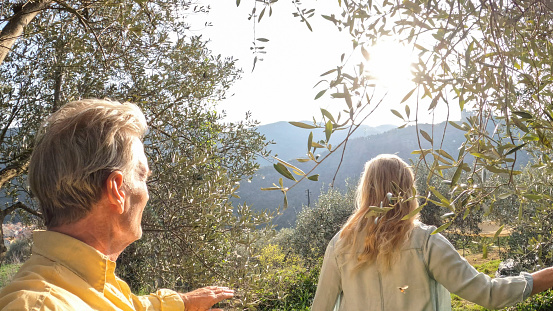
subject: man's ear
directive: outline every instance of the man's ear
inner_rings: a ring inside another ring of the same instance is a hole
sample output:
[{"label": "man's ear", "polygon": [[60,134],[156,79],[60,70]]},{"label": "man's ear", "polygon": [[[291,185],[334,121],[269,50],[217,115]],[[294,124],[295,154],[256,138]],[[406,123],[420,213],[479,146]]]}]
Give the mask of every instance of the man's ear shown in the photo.
[{"label": "man's ear", "polygon": [[107,199],[120,215],[124,212],[125,206],[125,201],[126,193],[124,189],[123,176],[122,171],[115,171],[110,174],[106,180],[105,184]]}]

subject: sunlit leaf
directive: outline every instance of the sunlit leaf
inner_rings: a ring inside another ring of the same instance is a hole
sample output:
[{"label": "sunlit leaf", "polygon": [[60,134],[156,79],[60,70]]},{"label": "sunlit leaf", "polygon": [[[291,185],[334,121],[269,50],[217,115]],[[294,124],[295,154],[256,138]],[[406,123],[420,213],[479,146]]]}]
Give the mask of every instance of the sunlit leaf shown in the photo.
[{"label": "sunlit leaf", "polygon": [[463,170],[463,162],[461,162],[457,167],[457,168],[452,178],[451,183],[451,187],[454,187],[457,183],[460,177]]},{"label": "sunlit leaf", "polygon": [[391,110],[392,113],[400,118],[405,121],[404,117],[400,114],[402,113],[400,113],[396,110],[392,109]]},{"label": "sunlit leaf", "polygon": [[327,75],[336,71],[338,69],[334,69],[330,70],[320,75],[323,76]]},{"label": "sunlit leaf", "polygon": [[326,118],[334,123],[336,123],[333,116],[325,109],[321,108],[321,112]]},{"label": "sunlit leaf", "polygon": [[450,223],[447,223],[434,230],[431,234],[432,235],[439,233],[447,229],[452,223],[453,222],[448,222]]},{"label": "sunlit leaf", "polygon": [[505,152],[505,156],[506,156],[513,153],[517,151],[526,145],[526,143],[524,143],[511,149],[506,153]]},{"label": "sunlit leaf", "polygon": [[494,240],[498,238],[504,228],[505,225],[502,225],[495,233],[493,238]]},{"label": "sunlit leaf", "polygon": [[370,56],[367,50],[362,46],[361,45],[361,50],[362,54],[366,61],[369,61],[370,57]]},{"label": "sunlit leaf", "polygon": [[432,144],[433,144],[433,140],[427,132],[421,129],[419,130],[422,136],[428,141]]},{"label": "sunlit leaf", "polygon": [[507,192],[509,193],[505,193],[498,195],[499,200],[500,199],[506,199],[512,195],[514,193],[511,193]]},{"label": "sunlit leaf", "polygon": [[265,12],[265,8],[264,7],[260,14],[258,20],[258,22],[260,22],[262,18],[263,17]]},{"label": "sunlit leaf", "polygon": [[416,89],[415,87],[414,89],[407,93],[401,101],[401,103],[402,103],[409,99],[413,93]]},{"label": "sunlit leaf", "polygon": [[322,90],[317,93],[314,99],[315,100],[319,99],[323,94],[324,96],[324,93],[328,90],[324,89],[326,90]]},{"label": "sunlit leaf", "polygon": [[309,22],[305,19],[304,20],[309,30],[312,32],[313,30]]},{"label": "sunlit leaf", "polygon": [[309,178],[307,179],[314,181],[318,181],[319,177],[319,174],[314,174],[316,175],[312,175],[306,178]]},{"label": "sunlit leaf", "polygon": [[326,123],[325,128],[325,132],[326,142],[328,142],[332,134],[333,125],[331,121],[330,120]]},{"label": "sunlit leaf", "polygon": [[430,105],[428,109],[429,111],[435,108],[439,100],[440,96],[440,93],[439,95],[434,97],[432,100]]},{"label": "sunlit leaf", "polygon": [[468,217],[470,213],[470,209],[468,208],[466,208],[464,213],[463,216],[463,220],[464,220]]},{"label": "sunlit leaf", "polygon": [[526,133],[522,138],[523,140],[528,142],[531,141],[539,141],[539,136],[536,135],[532,133]]},{"label": "sunlit leaf", "polygon": [[256,56],[253,61],[252,73],[254,71],[256,64],[258,60],[258,57]]},{"label": "sunlit leaf", "polygon": [[291,180],[296,181],[296,180],[292,174],[288,169],[288,168],[281,163],[280,162],[273,165],[276,171],[280,173],[283,176]]},{"label": "sunlit leaf", "polygon": [[393,209],[395,207],[385,207],[369,206],[369,211],[371,211],[377,214],[380,214],[385,213]]},{"label": "sunlit leaf", "polygon": [[526,119],[531,119],[533,118],[532,115],[527,112],[523,111],[513,111],[514,115],[515,113],[516,115]]},{"label": "sunlit leaf", "polygon": [[297,175],[301,175],[302,176],[306,174],[302,171],[302,170],[291,164],[277,157],[272,157],[275,159],[280,163],[285,166],[290,168],[297,172]]},{"label": "sunlit leaf", "polygon": [[447,219],[452,217],[456,214],[453,212],[448,212],[450,213],[446,213],[440,216],[441,219]]},{"label": "sunlit leaf", "polygon": [[532,194],[528,193],[524,193],[526,194],[523,194],[523,198],[524,197],[531,200],[538,200],[544,198],[540,195]]},{"label": "sunlit leaf", "polygon": [[279,187],[269,187],[265,188],[261,188],[261,190],[267,191],[276,190],[281,190],[281,188]]},{"label": "sunlit leaf", "polygon": [[513,117],[509,119],[520,129],[526,133],[530,132],[529,131],[525,124],[518,119],[519,118]]},{"label": "sunlit leaf", "polygon": [[447,205],[451,204],[450,203],[450,201],[445,198],[435,187],[431,186],[429,189],[434,195],[444,203]]},{"label": "sunlit leaf", "polygon": [[463,125],[465,124],[461,125],[460,125],[452,121],[449,121],[449,124],[456,128],[460,130],[466,131],[466,129]]},{"label": "sunlit leaf", "polygon": [[470,63],[470,55],[473,49],[474,45],[474,41],[472,41],[469,45],[465,53],[465,63],[467,67]]},{"label": "sunlit leaf", "polygon": [[411,212],[403,217],[402,220],[407,220],[415,216],[421,211],[424,206],[425,205],[421,205]]},{"label": "sunlit leaf", "polygon": [[312,129],[317,128],[316,126],[308,124],[301,122],[290,121],[289,123],[294,126],[306,129]]},{"label": "sunlit leaf", "polygon": [[344,83],[344,90],[345,100],[348,107],[351,110],[353,106],[352,103],[352,99],[350,94],[347,88]]},{"label": "sunlit leaf", "polygon": [[455,159],[445,151],[443,149],[439,149],[435,151],[442,156],[443,156],[451,160],[451,161],[455,161]]}]

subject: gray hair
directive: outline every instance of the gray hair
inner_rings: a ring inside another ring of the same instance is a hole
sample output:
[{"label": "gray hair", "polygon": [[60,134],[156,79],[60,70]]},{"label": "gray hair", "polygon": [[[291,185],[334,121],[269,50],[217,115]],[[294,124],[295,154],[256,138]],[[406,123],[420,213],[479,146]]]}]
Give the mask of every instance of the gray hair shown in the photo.
[{"label": "gray hair", "polygon": [[133,139],[143,137],[147,129],[146,120],[143,113],[135,104],[95,99],[84,99],[67,103],[46,120],[39,131],[29,166],[28,181],[32,192],[38,200],[47,228],[75,222],[85,217],[93,206],[101,197],[103,184],[110,173],[117,170],[129,172],[133,157],[131,148]]}]

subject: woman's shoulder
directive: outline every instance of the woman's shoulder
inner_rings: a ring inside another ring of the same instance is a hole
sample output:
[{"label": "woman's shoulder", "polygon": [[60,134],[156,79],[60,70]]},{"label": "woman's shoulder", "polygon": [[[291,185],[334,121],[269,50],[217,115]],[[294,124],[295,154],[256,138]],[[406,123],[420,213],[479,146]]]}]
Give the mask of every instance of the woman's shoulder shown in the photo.
[{"label": "woman's shoulder", "polygon": [[340,237],[342,230],[341,230],[337,232],[330,241],[329,244],[330,245],[335,246],[337,242],[341,240],[341,237]]},{"label": "woman's shoulder", "polygon": [[414,226],[414,230],[422,231],[424,232],[428,232],[432,233],[436,228],[435,226],[431,225],[427,225],[419,221],[415,221]]},{"label": "woman's shoulder", "polygon": [[422,245],[427,242],[431,234],[437,228],[434,226],[427,225],[419,221],[416,221],[413,230],[412,230],[410,239],[411,241],[411,247],[418,248],[422,247]]}]

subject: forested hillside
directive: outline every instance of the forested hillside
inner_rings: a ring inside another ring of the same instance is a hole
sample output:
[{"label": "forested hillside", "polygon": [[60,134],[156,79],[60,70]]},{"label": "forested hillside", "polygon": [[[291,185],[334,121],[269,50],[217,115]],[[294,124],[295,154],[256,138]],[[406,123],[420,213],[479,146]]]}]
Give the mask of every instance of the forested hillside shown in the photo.
[{"label": "forested hillside", "polygon": [[[284,120],[279,122],[258,126],[258,132],[264,135],[268,141],[272,142],[267,148],[271,150],[271,154],[285,160],[289,160],[304,156],[306,148],[306,138],[308,131],[294,126]],[[353,134],[350,138],[358,138],[378,134],[396,128],[392,125],[387,124],[378,126],[361,125]],[[332,137],[333,141],[342,141],[347,136],[347,131],[343,130],[334,133]],[[320,140],[324,138],[324,133],[320,132],[314,131],[314,140]],[[271,162],[263,159],[258,159],[261,166],[272,165]]]},{"label": "forested hillside", "polygon": [[[379,154],[386,153],[396,154],[406,160],[412,160],[416,162],[419,158],[419,154],[411,154],[415,150],[431,147],[429,143],[423,139],[418,140],[417,129],[435,135],[435,148],[443,136],[446,123],[441,123],[436,125],[422,124],[418,126],[408,126],[404,128],[395,128],[379,134],[354,138],[349,141],[339,169],[342,154],[341,150],[335,153],[316,168],[313,174],[319,174],[319,182],[305,180],[292,189],[288,191],[288,208],[283,211],[283,194],[279,191],[262,191],[261,188],[272,186],[282,176],[274,169],[272,165],[261,167],[251,179],[242,181],[238,193],[241,199],[232,199],[236,202],[251,204],[254,210],[275,210],[281,207],[282,214],[275,219],[274,223],[282,227],[293,226],[298,212],[309,203],[311,207],[322,191],[326,191],[334,181],[334,187],[345,189],[347,183],[352,184],[356,183],[363,169],[364,163]],[[461,142],[465,140],[464,132],[459,130],[448,124],[445,130],[445,138],[441,143],[441,148],[450,154],[455,155]],[[302,134],[285,136],[295,138],[300,146],[306,145],[305,141],[309,131],[300,129]],[[313,162],[303,163],[293,160],[291,163],[306,172],[313,167]],[[517,165],[525,165],[528,161],[528,155],[519,153]],[[285,148],[277,144],[273,146],[281,150]],[[489,128],[488,132],[493,132],[494,128]],[[279,150],[278,154],[284,154]]]}]

